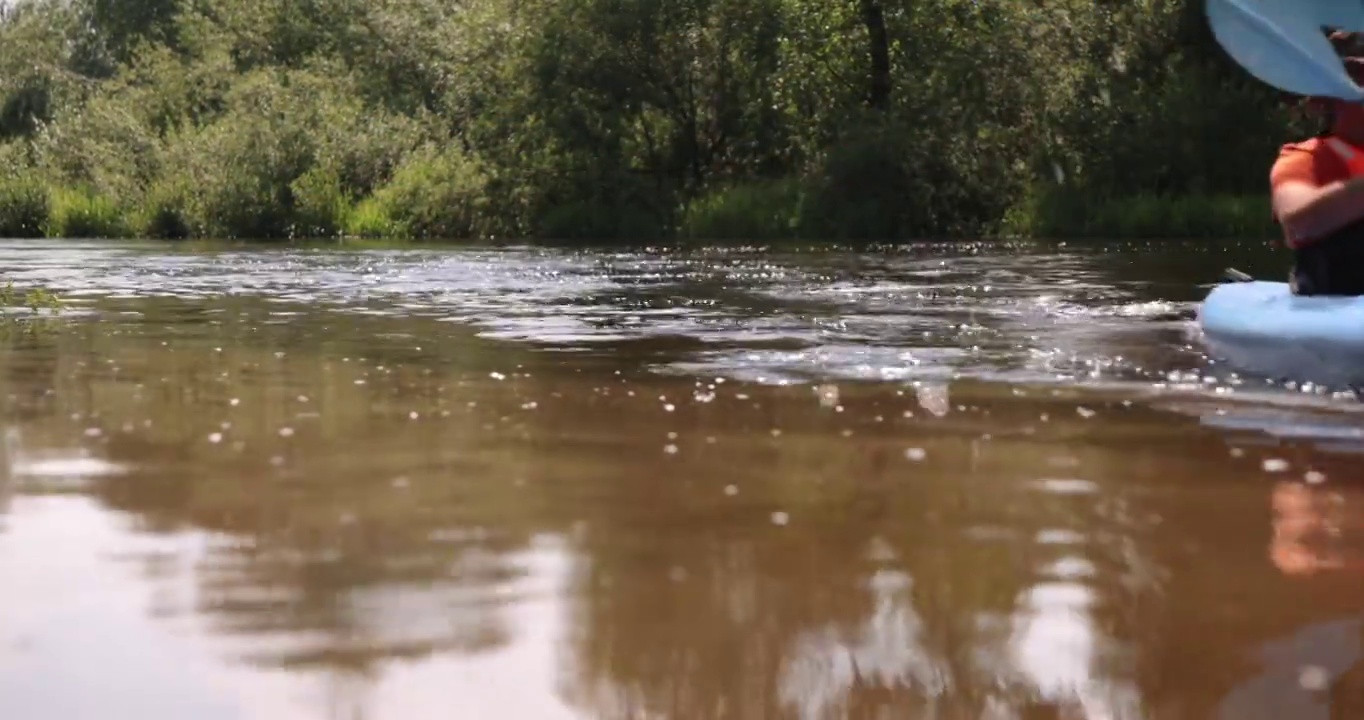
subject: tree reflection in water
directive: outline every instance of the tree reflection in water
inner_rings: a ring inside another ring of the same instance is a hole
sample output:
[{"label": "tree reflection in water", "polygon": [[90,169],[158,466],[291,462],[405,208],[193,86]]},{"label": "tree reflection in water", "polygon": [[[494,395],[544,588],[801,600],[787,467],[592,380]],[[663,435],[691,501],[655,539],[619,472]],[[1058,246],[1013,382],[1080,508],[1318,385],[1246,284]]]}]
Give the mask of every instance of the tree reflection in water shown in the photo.
[{"label": "tree reflection in water", "polygon": [[[1264,541],[1277,521],[1273,555],[1300,567],[1305,501],[1296,488],[1273,497],[1278,519],[1264,520],[1265,492],[1248,484],[1178,485],[1191,478],[1221,478],[1228,454],[1194,418],[1086,397],[1080,414],[1076,397],[966,381],[891,388],[880,382],[811,388],[718,384],[706,378],[634,376],[620,370],[624,349],[572,359],[484,341],[450,323],[317,312],[276,325],[287,305],[235,299],[209,313],[193,302],[138,300],[139,321],[71,329],[3,368],[22,453],[80,454],[128,469],[67,489],[92,498],[140,535],[186,541],[134,556],[152,586],[175,586],[152,605],[160,620],[201,619],[232,656],[274,675],[325,677],[331,717],[359,717],[403,707],[402,695],[440,696],[463,677],[466,694],[559,695],[583,716],[692,718],[849,717],[1090,718],[1205,717],[1222,693],[1245,676],[1236,665],[1240,649],[1304,604],[1268,575]],[[1278,592],[1232,621],[1223,595],[1248,596],[1247,588]],[[568,713],[542,696],[537,711]],[[536,673],[555,677],[553,688],[533,684]]]}]

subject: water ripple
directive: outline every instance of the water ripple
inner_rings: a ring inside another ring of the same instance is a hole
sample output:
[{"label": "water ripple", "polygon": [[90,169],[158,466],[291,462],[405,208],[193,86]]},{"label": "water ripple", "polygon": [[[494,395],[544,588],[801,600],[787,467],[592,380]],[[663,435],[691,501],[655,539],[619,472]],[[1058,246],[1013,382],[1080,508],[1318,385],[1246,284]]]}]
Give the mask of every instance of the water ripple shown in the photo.
[{"label": "water ripple", "polygon": [[1149,277],[1123,277],[1123,264],[1089,250],[1018,248],[1004,243],[922,244],[874,252],[764,252],[754,249],[681,251],[597,251],[520,247],[498,248],[370,250],[245,247],[191,250],[163,244],[14,241],[3,243],[3,272],[17,284],[42,284],[75,301],[149,297],[212,299],[241,295],[268,296],[284,305],[303,304],[378,315],[416,316],[476,326],[485,337],[571,350],[667,342],[666,352],[654,352],[650,365],[661,373],[700,373],[779,383],[848,379],[896,382],[967,377],[1021,382],[1164,381],[1171,372],[1200,374],[1210,367],[1200,347],[1188,342],[1186,316],[1191,306],[1156,291]]}]

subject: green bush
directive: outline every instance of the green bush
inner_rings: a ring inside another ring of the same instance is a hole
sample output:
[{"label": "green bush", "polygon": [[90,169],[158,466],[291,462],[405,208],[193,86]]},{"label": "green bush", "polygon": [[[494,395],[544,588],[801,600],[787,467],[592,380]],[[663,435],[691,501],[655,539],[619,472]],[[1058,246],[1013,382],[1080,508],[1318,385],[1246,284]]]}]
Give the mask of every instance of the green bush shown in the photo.
[{"label": "green bush", "polygon": [[1280,233],[1272,221],[1268,196],[1202,195],[1161,196],[1149,194],[1110,198],[1102,198],[1081,189],[1053,187],[1035,193],[1009,211],[1000,229],[1003,235],[1060,239],[1242,238],[1273,238]]},{"label": "green bush", "polygon": [[66,113],[56,122],[45,125],[32,142],[36,168],[56,187],[84,189],[92,196],[120,199],[133,197],[155,177],[159,169],[161,142],[149,128],[141,124],[131,111],[132,99],[114,91],[88,99],[78,110]]},{"label": "green bush", "polygon": [[305,173],[290,185],[294,204],[294,218],[291,236],[301,238],[321,238],[334,237],[342,234],[351,211],[351,202],[342,188],[340,177],[335,171],[315,167]]},{"label": "green bush", "polygon": [[682,216],[679,233],[683,238],[703,240],[775,240],[799,238],[802,233],[801,220],[804,195],[801,183],[798,179],[781,179],[740,184],[710,192],[688,204]]},{"label": "green bush", "polygon": [[51,214],[51,200],[47,186],[32,174],[0,178],[0,237],[19,238],[33,238],[42,237]]},{"label": "green bush", "polygon": [[487,192],[488,179],[480,162],[451,145],[442,149],[426,146],[412,153],[394,175],[391,181],[375,193],[373,213],[380,211],[395,226],[397,234],[415,239],[470,239],[490,236],[493,225],[489,220],[490,202]]},{"label": "green bush", "polygon": [[129,231],[124,212],[110,199],[85,190],[61,189],[52,193],[51,213],[46,228],[46,234],[51,237],[76,238],[114,238],[127,236]]},{"label": "green bush", "polygon": [[657,240],[665,236],[665,229],[658,214],[649,210],[649,204],[638,197],[627,196],[615,199],[587,197],[563,201],[550,208],[539,217],[536,226],[536,235],[543,239],[555,241],[598,241],[637,242]]},{"label": "green bush", "polygon": [[187,133],[171,152],[184,158],[182,162],[171,163],[166,174],[185,173],[184,177],[175,179],[197,188],[186,205],[190,227],[197,236],[263,239],[288,237],[292,226],[292,183],[309,168],[311,146],[304,129],[263,110],[259,112],[238,111],[201,130]]},{"label": "green bush", "polygon": [[353,206],[346,219],[344,236],[363,239],[396,239],[401,235],[399,226],[389,217],[385,208],[377,199],[370,197]]},{"label": "green bush", "polygon": [[152,238],[178,240],[185,239],[191,236],[191,228],[187,210],[188,194],[185,185],[163,180],[156,183],[146,192],[140,207],[135,213],[131,224],[138,235]]},{"label": "green bush", "polygon": [[809,178],[809,197],[803,208],[802,226],[811,237],[842,240],[894,240],[910,234],[924,223],[918,215],[926,209],[928,197],[914,194],[914,179],[896,142],[882,143],[875,133],[853,137],[830,149],[815,167]]}]

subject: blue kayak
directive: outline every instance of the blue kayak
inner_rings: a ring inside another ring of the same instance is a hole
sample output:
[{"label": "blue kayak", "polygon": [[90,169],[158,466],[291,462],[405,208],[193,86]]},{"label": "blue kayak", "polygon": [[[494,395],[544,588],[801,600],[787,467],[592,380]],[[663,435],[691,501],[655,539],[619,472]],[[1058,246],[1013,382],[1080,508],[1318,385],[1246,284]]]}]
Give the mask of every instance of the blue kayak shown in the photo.
[{"label": "blue kayak", "polygon": [[1285,282],[1252,281],[1228,283],[1214,287],[1199,308],[1199,322],[1213,355],[1242,371],[1280,379],[1330,386],[1364,386],[1364,297],[1294,296]]}]

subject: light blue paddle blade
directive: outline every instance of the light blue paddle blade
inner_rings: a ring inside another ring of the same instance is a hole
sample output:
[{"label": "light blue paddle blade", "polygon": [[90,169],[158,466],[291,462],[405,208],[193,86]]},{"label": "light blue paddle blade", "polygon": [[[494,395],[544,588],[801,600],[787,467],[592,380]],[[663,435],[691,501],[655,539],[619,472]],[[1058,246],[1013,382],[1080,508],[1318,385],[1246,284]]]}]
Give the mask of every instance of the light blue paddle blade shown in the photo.
[{"label": "light blue paddle blade", "polygon": [[1304,14],[1312,19],[1316,24],[1341,30],[1358,32],[1364,30],[1364,0],[1302,0],[1297,6],[1295,12]]},{"label": "light blue paddle blade", "polygon": [[1207,0],[1206,12],[1214,36],[1226,52],[1254,77],[1270,85],[1294,94],[1336,98],[1349,101],[1364,101],[1364,91],[1350,79],[1333,47],[1311,11],[1314,4],[1300,0]]}]

